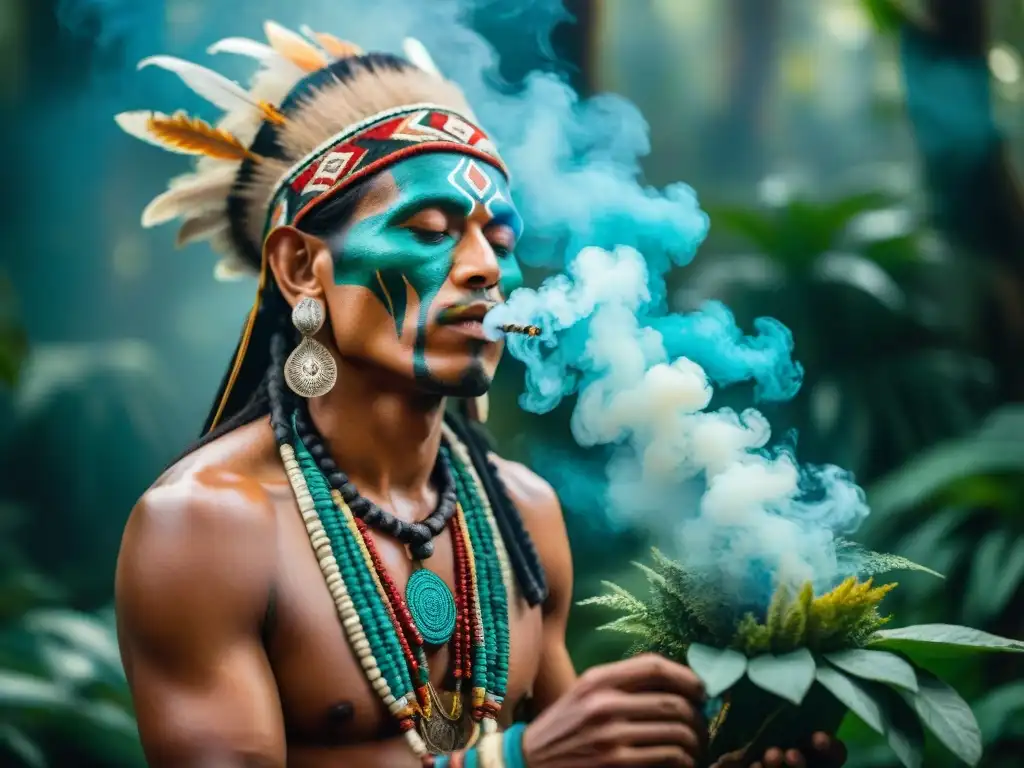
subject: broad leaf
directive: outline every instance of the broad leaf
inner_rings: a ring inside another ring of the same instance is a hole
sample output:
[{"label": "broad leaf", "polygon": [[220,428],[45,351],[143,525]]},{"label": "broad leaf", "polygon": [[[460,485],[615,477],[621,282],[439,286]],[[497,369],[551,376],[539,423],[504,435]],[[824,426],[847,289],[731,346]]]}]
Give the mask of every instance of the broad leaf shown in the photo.
[{"label": "broad leaf", "polygon": [[987,745],[1001,738],[1024,738],[1024,680],[1017,680],[990,691],[972,705],[982,733],[983,743]]},{"label": "broad leaf", "polygon": [[984,537],[974,550],[970,575],[968,579],[964,609],[964,620],[972,624],[984,623],[1004,609],[1017,591],[1024,576],[1024,539],[1008,528],[991,532]]},{"label": "broad leaf", "polygon": [[1,725],[0,730],[0,749],[4,748],[18,759],[25,768],[46,768],[48,764],[45,756],[40,746],[21,730],[11,725]]},{"label": "broad leaf", "polygon": [[923,728],[913,709],[893,690],[877,684],[868,684],[868,689],[879,706],[883,722],[884,734],[892,750],[906,768],[922,768],[925,741]]},{"label": "broad leaf", "polygon": [[799,705],[815,680],[815,663],[812,654],[805,647],[793,652],[778,656],[770,654],[761,655],[750,660],[747,667],[747,674],[750,680],[760,688]]},{"label": "broad leaf", "polygon": [[1024,470],[1024,441],[1020,440],[1020,432],[1010,430],[1007,426],[1021,423],[1021,406],[1007,406],[991,416],[984,426],[973,435],[948,441],[926,451],[875,484],[869,491],[868,496],[873,515],[884,518],[924,502],[955,481],[976,474]]},{"label": "broad leaf", "polygon": [[880,708],[868,692],[856,682],[838,670],[826,665],[819,665],[816,670],[816,679],[824,687],[838,700],[860,718],[869,726],[880,734],[884,734],[884,727]]},{"label": "broad leaf", "polygon": [[70,705],[72,696],[68,690],[42,678],[0,670],[0,711],[9,707],[16,707],[20,709],[45,709],[50,710]]},{"label": "broad leaf", "polygon": [[954,689],[934,676],[918,671],[918,692],[897,691],[914,708],[921,720],[948,749],[970,766],[976,766],[982,757],[982,744],[979,726],[969,706]]},{"label": "broad leaf", "polygon": [[902,658],[891,653],[866,649],[852,649],[824,655],[827,660],[840,669],[856,677],[884,683],[913,691],[917,690],[916,674],[912,666]]},{"label": "broad leaf", "polygon": [[704,683],[708,697],[716,697],[728,690],[742,677],[747,668],[747,660],[745,656],[731,649],[718,649],[693,642],[687,652],[687,660],[690,667]]},{"label": "broad leaf", "polygon": [[1024,642],[1001,637],[967,627],[943,624],[925,624],[889,630],[882,630],[874,634],[867,644],[868,648],[900,651],[914,659],[957,658],[978,653],[991,652],[1007,652],[1024,653]]}]

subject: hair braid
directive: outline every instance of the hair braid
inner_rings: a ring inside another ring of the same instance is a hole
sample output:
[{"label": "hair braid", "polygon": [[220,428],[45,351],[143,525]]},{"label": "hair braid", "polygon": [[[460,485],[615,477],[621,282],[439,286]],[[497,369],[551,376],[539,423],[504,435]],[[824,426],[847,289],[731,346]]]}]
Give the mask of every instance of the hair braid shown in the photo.
[{"label": "hair braid", "polygon": [[448,422],[461,441],[466,445],[468,452],[490,502],[503,539],[505,541],[513,571],[527,601],[533,607],[547,600],[548,592],[547,581],[539,556],[519,513],[509,496],[496,468],[489,458],[486,440],[460,417],[454,414],[448,414]]},{"label": "hair braid", "polygon": [[271,426],[278,445],[290,444],[292,432],[290,412],[294,399],[284,380],[284,366],[287,356],[288,338],[284,329],[280,328],[272,334],[270,342],[270,362],[266,376]]}]

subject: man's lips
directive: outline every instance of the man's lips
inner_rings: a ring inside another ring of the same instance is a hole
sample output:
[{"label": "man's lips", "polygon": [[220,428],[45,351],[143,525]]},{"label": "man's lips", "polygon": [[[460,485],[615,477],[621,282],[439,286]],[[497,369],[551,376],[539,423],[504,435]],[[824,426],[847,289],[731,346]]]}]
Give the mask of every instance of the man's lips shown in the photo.
[{"label": "man's lips", "polygon": [[477,301],[472,303],[451,305],[442,309],[438,314],[437,321],[439,325],[454,325],[474,323],[482,323],[484,316],[497,304],[494,302]]},{"label": "man's lips", "polygon": [[488,311],[495,307],[497,303],[488,301],[475,301],[475,302],[455,304],[444,308],[437,314],[437,321],[438,325],[479,341],[490,341],[484,330],[483,320]]}]

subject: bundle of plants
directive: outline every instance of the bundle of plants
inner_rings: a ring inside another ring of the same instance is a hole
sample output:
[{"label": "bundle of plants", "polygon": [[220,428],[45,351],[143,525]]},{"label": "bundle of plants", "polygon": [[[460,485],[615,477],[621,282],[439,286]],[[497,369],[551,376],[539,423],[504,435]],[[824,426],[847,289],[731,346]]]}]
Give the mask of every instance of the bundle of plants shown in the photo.
[{"label": "bundle of plants", "polygon": [[934,572],[896,556],[859,551],[852,545],[840,542],[859,569],[829,589],[816,589],[814,583],[778,583],[766,608],[747,607],[730,601],[717,573],[697,572],[655,550],[651,565],[636,563],[649,580],[649,595],[639,597],[610,582],[603,582],[608,592],[582,602],[612,609],[622,614],[601,628],[636,636],[630,653],[655,652],[689,665],[705,684],[709,698],[710,764],[726,753],[740,751],[753,760],[771,746],[800,746],[816,731],[835,732],[849,711],[884,737],[904,767],[922,767],[925,729],[966,764],[977,766],[982,756],[981,734],[970,707],[953,688],[929,670],[933,662],[954,660],[991,652],[1024,652],[1024,643],[963,626],[932,624],[887,629],[891,616],[884,615],[880,604],[897,583],[875,583],[878,576],[901,568]]}]

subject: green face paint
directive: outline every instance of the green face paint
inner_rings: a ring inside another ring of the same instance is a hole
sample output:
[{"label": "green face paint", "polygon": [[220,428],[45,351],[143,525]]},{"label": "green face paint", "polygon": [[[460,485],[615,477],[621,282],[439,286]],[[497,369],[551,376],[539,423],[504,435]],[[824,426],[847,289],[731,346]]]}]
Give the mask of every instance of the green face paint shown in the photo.
[{"label": "green face paint", "polygon": [[[467,216],[478,206],[489,212],[492,223],[509,226],[518,237],[522,229],[522,222],[512,202],[507,183],[501,173],[491,166],[463,155],[435,153],[417,156],[398,163],[390,171],[399,193],[386,210],[354,223],[342,236],[328,241],[335,256],[335,279],[338,284],[363,286],[373,292],[394,319],[396,333],[400,335],[406,319],[407,285],[413,289],[420,302],[414,357],[416,378],[430,378],[425,359],[426,327],[430,309],[452,268],[457,239],[448,235],[428,238],[401,225],[418,212],[432,207]],[[514,255],[496,249],[500,270],[500,287],[505,296],[522,284],[522,274]]]}]

